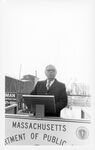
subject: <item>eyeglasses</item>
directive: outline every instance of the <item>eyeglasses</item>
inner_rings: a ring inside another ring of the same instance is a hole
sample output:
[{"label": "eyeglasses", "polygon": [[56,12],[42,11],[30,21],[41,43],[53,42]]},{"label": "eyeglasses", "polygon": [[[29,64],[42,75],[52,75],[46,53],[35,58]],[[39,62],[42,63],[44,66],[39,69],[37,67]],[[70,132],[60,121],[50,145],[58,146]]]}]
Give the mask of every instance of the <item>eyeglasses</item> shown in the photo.
[{"label": "eyeglasses", "polygon": [[57,70],[53,69],[48,69],[45,71],[51,72],[49,71],[55,72]]}]

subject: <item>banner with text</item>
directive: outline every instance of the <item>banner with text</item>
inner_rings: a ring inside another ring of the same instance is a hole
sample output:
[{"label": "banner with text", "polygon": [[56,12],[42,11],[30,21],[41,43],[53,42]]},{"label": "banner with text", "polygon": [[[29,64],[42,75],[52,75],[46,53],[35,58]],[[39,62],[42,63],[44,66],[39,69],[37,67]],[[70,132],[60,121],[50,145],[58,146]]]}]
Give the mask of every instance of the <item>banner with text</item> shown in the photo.
[{"label": "banner with text", "polygon": [[5,100],[8,101],[16,101],[17,99],[17,93],[11,92],[6,92],[5,95]]},{"label": "banner with text", "polygon": [[49,119],[38,119],[34,118],[32,119],[28,117],[26,118],[21,118],[23,117],[15,118],[17,117],[12,118],[6,117],[5,120],[5,145],[85,145],[90,143],[90,136],[91,138],[90,127],[91,123],[89,122],[83,122],[76,120],[64,119],[56,120],[52,119],[52,120],[48,118]]}]

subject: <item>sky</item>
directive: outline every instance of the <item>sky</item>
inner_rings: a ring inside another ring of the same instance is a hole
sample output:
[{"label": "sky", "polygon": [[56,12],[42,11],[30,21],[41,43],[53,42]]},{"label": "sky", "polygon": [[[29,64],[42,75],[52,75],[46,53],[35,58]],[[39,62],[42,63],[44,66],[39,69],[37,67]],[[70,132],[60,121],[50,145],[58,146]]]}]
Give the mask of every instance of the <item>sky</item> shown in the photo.
[{"label": "sky", "polygon": [[2,47],[3,49],[1,57],[2,65],[2,70],[4,74],[15,78],[22,78],[23,75],[28,74],[35,75],[35,71],[37,71],[37,75],[41,81],[46,78],[44,73],[45,67],[49,64],[53,64],[57,69],[57,74],[56,78],[60,81],[64,82],[67,84],[72,81],[77,80],[78,82],[82,82],[90,84],[93,77],[94,50],[93,49],[93,27],[94,29],[93,22],[93,4],[92,0],[82,0],[78,1],[72,0],[73,1],[67,0],[26,0],[3,0],[2,3]]}]

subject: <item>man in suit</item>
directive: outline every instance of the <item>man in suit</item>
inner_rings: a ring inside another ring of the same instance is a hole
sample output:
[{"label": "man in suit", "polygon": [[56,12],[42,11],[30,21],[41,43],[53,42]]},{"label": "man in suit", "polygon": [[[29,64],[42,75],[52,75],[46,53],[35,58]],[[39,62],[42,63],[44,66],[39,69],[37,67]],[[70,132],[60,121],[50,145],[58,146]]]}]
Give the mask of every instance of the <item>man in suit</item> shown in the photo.
[{"label": "man in suit", "polygon": [[67,106],[67,97],[65,84],[58,81],[57,80],[55,77],[57,73],[57,71],[55,67],[56,66],[51,65],[47,65],[49,66],[46,66],[45,70],[45,74],[47,78],[46,80],[37,82],[37,83],[34,89],[31,93],[33,95],[54,95],[55,98],[56,112],[55,114],[46,114],[46,116],[51,116],[60,117],[60,113],[61,109],[62,109]]}]

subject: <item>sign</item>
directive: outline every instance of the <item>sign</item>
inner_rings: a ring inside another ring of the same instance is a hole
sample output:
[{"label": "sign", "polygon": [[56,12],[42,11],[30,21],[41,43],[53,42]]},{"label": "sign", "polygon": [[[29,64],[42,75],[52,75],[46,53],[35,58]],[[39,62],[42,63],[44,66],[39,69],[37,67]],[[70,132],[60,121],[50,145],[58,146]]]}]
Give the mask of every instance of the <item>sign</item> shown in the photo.
[{"label": "sign", "polygon": [[62,145],[60,146],[67,145],[87,145],[90,141],[90,121],[85,121],[73,119],[69,119],[53,118],[42,118],[44,119],[30,117],[25,115],[21,116],[22,115],[11,115],[7,114],[5,120],[5,145]]},{"label": "sign", "polygon": [[5,93],[5,100],[8,101],[16,101],[17,99],[17,93],[9,92],[7,93]]}]

